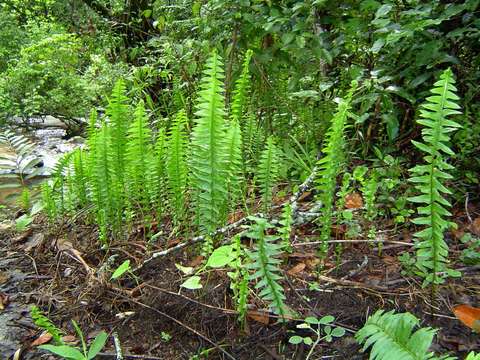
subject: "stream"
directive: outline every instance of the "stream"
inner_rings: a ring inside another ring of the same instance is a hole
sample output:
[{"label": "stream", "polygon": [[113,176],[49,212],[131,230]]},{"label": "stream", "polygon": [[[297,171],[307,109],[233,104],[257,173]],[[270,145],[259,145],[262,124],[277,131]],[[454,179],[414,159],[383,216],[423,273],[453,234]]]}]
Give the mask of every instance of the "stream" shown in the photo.
[{"label": "stream", "polygon": [[[0,188],[0,307],[0,360],[13,359],[16,352],[23,353],[18,359],[49,359],[49,355],[41,355],[37,352],[19,350],[29,345],[37,331],[29,315],[29,309],[35,303],[34,299],[30,299],[29,290],[31,286],[38,286],[41,280],[36,273],[36,268],[29,253],[44,235],[31,231],[27,231],[22,234],[16,233],[14,229],[14,219],[17,213],[15,206],[17,195],[21,192],[20,188]],[[62,127],[50,127],[34,130],[24,134],[34,145],[33,155],[41,160],[40,166],[41,170],[38,175],[27,182],[27,186],[34,191],[42,181],[48,178],[60,157],[80,146],[84,143],[84,139],[79,137],[66,139],[66,130]],[[0,185],[10,183],[11,179],[2,176],[9,172],[0,169]],[[11,154],[12,150],[0,142],[0,155]]]}]

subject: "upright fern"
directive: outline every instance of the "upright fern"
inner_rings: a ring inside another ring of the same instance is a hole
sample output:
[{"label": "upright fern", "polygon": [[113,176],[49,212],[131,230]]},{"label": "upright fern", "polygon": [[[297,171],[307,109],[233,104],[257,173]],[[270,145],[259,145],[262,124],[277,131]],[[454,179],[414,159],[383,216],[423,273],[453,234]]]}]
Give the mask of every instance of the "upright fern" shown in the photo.
[{"label": "upright fern", "polygon": [[121,79],[119,79],[114,86],[106,111],[109,120],[111,135],[111,144],[113,167],[115,175],[119,182],[122,189],[124,188],[125,162],[126,138],[130,120],[130,114],[128,103],[128,99],[126,95],[126,89],[125,82]]},{"label": "upright fern", "polygon": [[207,62],[202,81],[201,81],[196,110],[195,125],[192,132],[190,165],[191,169],[191,182],[198,220],[201,229],[206,232],[211,232],[222,223],[224,216],[221,210],[225,208],[225,203],[227,199],[227,187],[226,183],[227,161],[224,153],[225,145],[225,118],[223,87],[222,81],[224,77],[222,68],[223,64],[219,55],[214,51]]},{"label": "upright fern", "polygon": [[243,162],[242,151],[242,143],[241,130],[237,118],[232,118],[226,133],[226,146],[225,153],[227,157],[227,164],[228,168],[227,173],[227,186],[229,211],[233,209],[241,195],[244,188]]},{"label": "upright fern", "polygon": [[187,181],[187,164],[186,160],[187,140],[185,129],[187,118],[184,110],[178,112],[169,132],[168,138],[166,160],[166,169],[168,184],[170,203],[175,219],[178,221],[183,218],[185,211],[185,196]]},{"label": "upright fern", "polygon": [[148,172],[149,167],[151,163],[150,155],[152,154],[151,137],[151,131],[148,125],[148,118],[144,106],[143,101],[140,101],[135,109],[134,120],[130,126],[128,132],[128,142],[126,148],[126,172],[128,177],[126,182],[128,191],[128,200],[133,208],[140,206],[139,210],[150,210],[150,195],[146,184],[145,176]]},{"label": "upright fern", "polygon": [[364,351],[371,346],[370,360],[389,360],[393,359],[412,360],[420,360],[439,359],[434,354],[428,351],[436,331],[430,328],[422,328],[414,332],[414,328],[419,325],[419,320],[409,313],[395,314],[393,311],[387,312],[380,310],[373,315],[369,317],[364,327],[357,332],[356,338],[359,343],[364,344]]},{"label": "upright fern", "polygon": [[249,66],[253,52],[252,50],[247,50],[244,59],[242,67],[242,72],[235,85],[235,89],[233,95],[233,99],[230,114],[230,118],[237,121],[240,125],[241,120],[248,91],[250,86],[249,71]]},{"label": "upright fern", "polygon": [[335,192],[337,175],[339,174],[343,163],[344,132],[353,93],[357,85],[355,81],[346,98],[339,103],[337,111],[332,120],[331,126],[326,135],[325,142],[322,152],[323,156],[317,163],[318,173],[316,179],[316,189],[318,192],[317,199],[322,203],[322,213],[320,218],[321,228],[321,233],[320,237],[322,242],[321,248],[321,252],[325,253],[327,249],[327,241],[330,237]]},{"label": "upright fern", "polygon": [[283,287],[278,282],[281,278],[279,265],[282,261],[278,258],[282,251],[282,244],[277,244],[278,236],[266,235],[267,229],[274,227],[265,219],[253,217],[254,223],[246,234],[249,238],[254,239],[255,243],[254,251],[248,253],[253,263],[247,265],[248,268],[256,271],[250,276],[249,280],[258,280],[255,289],[261,289],[259,297],[268,302],[270,308],[274,313],[279,315],[283,318],[289,313],[284,302],[285,298]]},{"label": "upright fern", "polygon": [[166,136],[164,128],[159,128],[156,137],[154,148],[154,153],[151,159],[152,163],[150,165],[149,173],[151,178],[150,185],[150,196],[153,207],[157,214],[157,217],[160,218],[166,209],[165,199],[167,195],[166,154],[167,147],[166,146]]},{"label": "upright fern", "polygon": [[116,233],[120,231],[121,217],[121,208],[118,198],[119,190],[117,187],[117,183],[114,179],[113,157],[110,146],[110,133],[107,124],[104,123],[95,136],[94,151],[90,153],[91,159],[89,162],[92,167],[89,171],[92,195],[95,208],[96,219],[100,232],[100,241],[107,243],[109,227]]},{"label": "upright fern", "polygon": [[262,197],[263,210],[266,212],[269,208],[271,204],[273,188],[278,179],[280,168],[280,160],[279,162],[280,152],[276,145],[272,136],[270,136],[267,140],[265,148],[261,154],[259,163],[257,169],[256,182]]},{"label": "upright fern", "polygon": [[443,194],[452,194],[442,183],[453,177],[447,172],[454,167],[446,162],[446,157],[454,154],[448,145],[450,134],[462,126],[448,118],[453,115],[459,114],[459,105],[455,102],[460,99],[455,93],[456,89],[452,71],[448,68],[442,74],[431,91],[432,96],[428,97],[420,113],[420,118],[417,122],[425,127],[421,130],[424,143],[413,141],[414,145],[426,154],[424,158],[425,164],[416,166],[410,170],[413,176],[410,178],[420,195],[408,199],[420,205],[417,210],[419,216],[413,222],[418,225],[425,225],[424,229],[415,234],[417,251],[417,265],[426,276],[424,283],[441,284],[446,276],[448,252],[448,247],[443,236],[444,231],[453,224],[446,218],[452,214],[446,209],[451,206]]}]

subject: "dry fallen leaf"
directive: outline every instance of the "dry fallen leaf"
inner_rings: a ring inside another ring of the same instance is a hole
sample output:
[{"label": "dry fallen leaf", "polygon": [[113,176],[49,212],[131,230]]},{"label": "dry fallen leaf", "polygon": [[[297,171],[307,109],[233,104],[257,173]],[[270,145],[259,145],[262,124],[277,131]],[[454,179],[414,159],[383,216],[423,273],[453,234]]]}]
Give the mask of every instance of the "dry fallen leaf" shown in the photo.
[{"label": "dry fallen leaf", "polygon": [[363,207],[363,202],[362,197],[359,193],[355,192],[352,193],[345,196],[345,208],[350,209],[358,209]]},{"label": "dry fallen leaf", "polygon": [[301,272],[305,269],[306,265],[305,263],[299,263],[287,271],[287,274],[293,276],[291,275],[295,275]]},{"label": "dry fallen leaf", "polygon": [[459,305],[452,308],[455,315],[461,322],[475,331],[480,333],[480,308],[472,307],[468,305]]},{"label": "dry fallen leaf", "polygon": [[269,324],[269,314],[265,312],[250,310],[251,311],[247,311],[247,317],[257,322],[267,325]]},{"label": "dry fallen leaf", "polygon": [[477,236],[480,236],[480,217],[477,217],[473,222],[470,227],[472,232]]},{"label": "dry fallen leaf", "polygon": [[78,342],[75,336],[71,335],[66,335],[62,337],[62,341],[67,345],[76,345]]},{"label": "dry fallen leaf", "polygon": [[197,256],[189,263],[188,264],[189,267],[193,267],[194,268],[201,264],[203,262],[204,258],[204,257],[200,255],[198,256]]},{"label": "dry fallen leaf", "polygon": [[0,310],[4,310],[5,308],[9,303],[9,299],[8,295],[4,294],[5,293],[0,293]]},{"label": "dry fallen leaf", "polygon": [[52,335],[49,333],[45,331],[36,339],[31,343],[31,345],[32,347],[42,345],[47,343],[52,339]]}]

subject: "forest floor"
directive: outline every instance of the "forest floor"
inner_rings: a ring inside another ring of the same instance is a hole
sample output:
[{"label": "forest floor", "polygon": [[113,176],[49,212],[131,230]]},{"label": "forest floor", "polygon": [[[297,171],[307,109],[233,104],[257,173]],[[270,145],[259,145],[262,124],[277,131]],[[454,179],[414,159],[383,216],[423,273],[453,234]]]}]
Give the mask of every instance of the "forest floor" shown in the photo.
[{"label": "forest floor", "polygon": [[[112,245],[107,255],[98,245],[98,234],[79,217],[76,222],[48,228],[45,219],[37,218],[30,230],[21,234],[6,230],[0,231],[0,345],[1,359],[7,359],[21,347],[24,359],[46,359],[53,358],[31,345],[42,341],[41,332],[31,321],[28,310],[30,306],[36,304],[49,309],[49,318],[68,335],[74,335],[70,320],[75,319],[91,339],[102,329],[116,334],[127,359],[304,359],[309,350],[306,346],[289,344],[288,340],[293,334],[312,335],[295,327],[300,321],[292,319],[281,325],[274,316],[264,311],[265,305],[257,298],[251,298],[245,330],[240,328],[234,308],[226,269],[213,269],[202,275],[204,287],[198,290],[187,290],[178,286],[186,279],[175,265],[198,267],[202,259],[198,257],[198,245],[190,245],[149,262],[124,280],[114,281],[109,280],[112,269],[99,269],[108,256],[117,254],[116,265],[129,258],[135,268],[147,258],[147,246],[150,252],[170,248],[188,239],[174,239],[149,245],[144,241],[142,228],[138,228],[125,243]],[[406,229],[396,229],[386,222],[380,232],[384,241],[380,252],[379,243],[372,244],[360,239],[332,245],[330,250],[342,243],[343,251],[337,262],[332,251],[322,264],[317,255],[318,244],[306,244],[317,240],[316,227],[310,223],[296,228],[293,238],[294,252],[285,255],[283,268],[286,277],[282,282],[286,293],[288,306],[297,313],[298,317],[334,315],[336,325],[346,328],[346,335],[330,343],[320,343],[311,359],[367,359],[352,335],[364,324],[366,317],[378,309],[408,311],[422,320],[422,325],[439,329],[432,350],[459,355],[480,347],[480,338],[456,319],[450,309],[455,304],[480,304],[480,266],[467,267],[453,260],[453,268],[463,268],[463,276],[440,286],[434,304],[428,289],[423,289],[417,277],[402,275],[398,254],[405,251],[413,252],[411,232]],[[469,205],[468,213],[459,208],[454,215],[460,229],[447,234],[452,256],[457,259],[464,246],[458,239],[461,233],[480,231],[470,220],[480,217],[480,207]],[[113,341],[109,341],[99,359],[117,359]],[[307,209],[309,199],[305,197],[299,205]],[[336,232],[339,239],[344,237],[340,230]]]}]

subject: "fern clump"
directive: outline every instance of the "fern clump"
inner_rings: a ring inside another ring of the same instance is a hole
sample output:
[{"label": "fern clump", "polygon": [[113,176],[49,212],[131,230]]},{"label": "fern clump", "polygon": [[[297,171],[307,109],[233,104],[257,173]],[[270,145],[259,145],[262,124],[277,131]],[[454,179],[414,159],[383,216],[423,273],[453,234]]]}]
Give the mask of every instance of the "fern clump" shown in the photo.
[{"label": "fern clump", "polygon": [[459,105],[455,102],[460,99],[456,94],[455,83],[451,69],[447,69],[442,73],[440,80],[436,82],[420,113],[420,118],[417,122],[424,127],[422,131],[423,142],[413,141],[414,145],[426,154],[424,158],[425,164],[416,166],[410,170],[413,176],[410,178],[420,195],[409,198],[410,201],[420,205],[417,210],[419,216],[412,221],[418,225],[426,227],[415,234],[417,251],[417,266],[425,275],[425,284],[430,283],[434,285],[442,283],[447,275],[448,246],[444,239],[443,234],[446,229],[454,224],[446,219],[452,214],[446,209],[451,206],[444,194],[451,194],[450,190],[443,185],[444,181],[453,178],[448,172],[454,167],[447,163],[447,156],[455,155],[449,146],[450,134],[462,126],[448,118],[459,113]]},{"label": "fern clump", "polygon": [[249,280],[258,280],[255,289],[261,289],[259,297],[268,302],[270,308],[275,314],[279,315],[283,318],[289,313],[284,302],[285,298],[283,287],[278,282],[282,279],[280,267],[281,260],[277,258],[281,255],[283,245],[276,243],[278,236],[268,235],[266,233],[267,229],[274,227],[265,219],[253,217],[254,223],[246,234],[247,236],[255,241],[254,251],[248,253],[252,261],[246,268],[255,270],[254,274],[250,276]]},{"label": "fern clump", "polygon": [[420,360],[437,359],[434,354],[428,351],[436,331],[430,328],[421,328],[414,332],[414,328],[419,325],[419,320],[409,313],[395,314],[393,311],[387,312],[380,310],[368,318],[363,328],[358,331],[355,337],[359,343],[364,345],[364,351],[371,346],[370,360],[388,360],[392,359],[413,360]]},{"label": "fern clump", "polygon": [[222,62],[220,56],[214,51],[207,62],[206,67],[199,91],[195,121],[195,125],[192,131],[190,164],[191,170],[191,182],[198,221],[201,230],[210,233],[222,224],[225,217],[222,211],[225,207],[227,199],[227,185],[226,181],[228,169],[228,163],[224,152],[225,148],[225,108]]},{"label": "fern clump", "polygon": [[[187,168],[187,163],[186,159],[187,151],[187,138],[185,130],[187,119],[185,111],[181,110],[177,115],[170,129],[168,137],[166,160],[166,169],[170,202],[171,208],[175,218],[178,221],[182,219],[185,212],[186,204]],[[161,157],[162,153],[157,155]]]},{"label": "fern clump", "polygon": [[265,212],[269,209],[272,201],[273,188],[278,179],[280,170],[280,152],[276,145],[272,136],[270,136],[267,140],[265,148],[261,154],[259,163],[257,168],[256,181],[257,187],[259,188],[262,199],[263,208]]},{"label": "fern clump", "polygon": [[317,163],[318,171],[316,181],[317,199],[321,202],[322,206],[320,221],[321,225],[321,233],[320,237],[322,242],[321,248],[321,252],[325,253],[327,249],[327,242],[330,237],[337,175],[339,174],[343,164],[344,158],[343,150],[345,141],[344,137],[344,133],[353,93],[357,87],[356,82],[352,82],[352,87],[346,98],[340,101],[337,112],[334,116],[329,130],[326,135],[325,144],[322,151],[323,157]]}]

